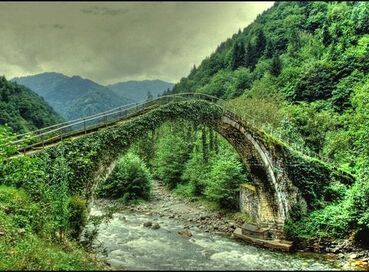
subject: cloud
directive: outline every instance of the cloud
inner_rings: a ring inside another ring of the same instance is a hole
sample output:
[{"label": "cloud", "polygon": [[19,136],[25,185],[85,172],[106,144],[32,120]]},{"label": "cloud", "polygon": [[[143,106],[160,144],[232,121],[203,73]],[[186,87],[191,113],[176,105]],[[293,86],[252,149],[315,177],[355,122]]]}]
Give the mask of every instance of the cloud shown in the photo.
[{"label": "cloud", "polygon": [[79,75],[102,84],[107,84],[126,80],[159,79],[176,82],[182,77],[187,75],[194,64],[198,66],[203,59],[214,51],[219,44],[253,21],[259,13],[273,4],[269,2],[247,2],[221,3],[195,2],[191,3],[177,2],[113,2],[105,3],[95,2],[93,6],[86,2],[60,2],[50,3],[14,2],[10,3],[0,2],[0,74],[5,74],[7,78],[51,71],[59,72],[69,75]]},{"label": "cloud", "polygon": [[86,14],[99,15],[108,15],[112,16],[121,15],[126,13],[129,12],[129,9],[123,8],[118,8],[118,9],[103,7],[96,6],[92,6],[90,7],[81,9],[81,12]]}]

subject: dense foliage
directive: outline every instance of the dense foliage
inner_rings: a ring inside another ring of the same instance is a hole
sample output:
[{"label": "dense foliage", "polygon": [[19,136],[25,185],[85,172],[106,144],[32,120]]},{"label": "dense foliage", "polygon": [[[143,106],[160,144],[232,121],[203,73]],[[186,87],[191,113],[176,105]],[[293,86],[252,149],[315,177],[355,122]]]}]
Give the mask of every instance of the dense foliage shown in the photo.
[{"label": "dense foliage", "polygon": [[15,132],[23,132],[49,126],[62,121],[62,119],[39,95],[24,87],[8,81],[4,77],[0,77],[0,125],[7,124]]},{"label": "dense foliage", "polygon": [[76,239],[86,221],[86,203],[80,196],[72,195],[69,189],[69,168],[64,158],[60,156],[51,164],[47,156],[38,158],[20,157],[10,163],[4,159],[15,152],[9,142],[10,131],[4,127],[0,127],[0,230],[1,234],[0,245],[0,270],[22,270],[43,270],[56,269],[60,270],[81,269],[95,269],[102,266],[100,262],[96,260],[77,245],[72,239]]},{"label": "dense foliage", "polygon": [[[329,189],[321,187],[330,179],[326,174],[314,182],[307,174],[302,180],[307,199],[314,200],[309,205],[315,211],[309,212],[300,207],[296,207],[288,227],[291,237],[314,238],[324,236],[333,237],[346,236],[350,233],[362,233],[364,229],[369,232],[364,216],[358,214],[367,209],[366,187],[368,183],[366,170],[369,163],[369,115],[368,75],[369,45],[369,31],[368,26],[369,4],[365,2],[313,2],[276,2],[274,6],[257,17],[253,23],[221,44],[211,56],[204,59],[199,67],[194,67],[189,74],[173,87],[173,93],[192,91],[214,95],[227,100],[228,106],[260,128],[283,140],[295,149],[338,166],[356,175],[358,179],[354,185],[340,188],[342,198],[327,201]],[[300,169],[312,173],[305,161],[298,170],[293,163],[289,173],[301,175]],[[319,194],[324,193],[328,193],[323,199],[315,198]]]},{"label": "dense foliage", "polygon": [[141,199],[148,200],[150,196],[151,185],[152,181],[151,173],[143,161],[135,154],[131,152],[129,152],[119,159],[113,171],[109,176],[97,189],[97,194],[99,197],[112,198],[112,199],[117,198],[121,199],[125,203],[127,203]]},{"label": "dense foliage", "polygon": [[[152,148],[148,150],[154,150],[154,155],[151,159],[152,170],[155,177],[161,181],[171,189],[187,197],[201,197],[219,204],[220,207],[238,210],[238,198],[239,186],[241,183],[248,182],[246,175],[246,171],[240,159],[234,149],[225,140],[212,130],[205,127],[196,125],[191,122],[181,121],[180,124],[173,122],[167,123],[157,131],[156,141],[151,142]],[[140,150],[143,145],[138,145],[136,149]]]}]

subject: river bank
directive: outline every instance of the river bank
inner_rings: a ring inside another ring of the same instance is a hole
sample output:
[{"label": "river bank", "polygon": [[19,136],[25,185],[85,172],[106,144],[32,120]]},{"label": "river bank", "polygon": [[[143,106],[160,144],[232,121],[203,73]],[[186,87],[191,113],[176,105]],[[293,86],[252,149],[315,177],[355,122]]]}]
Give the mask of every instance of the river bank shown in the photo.
[{"label": "river bank", "polygon": [[[177,235],[185,237],[191,237],[194,231],[218,235],[229,238],[233,232],[235,228],[243,223],[241,218],[239,218],[233,214],[213,209],[208,204],[201,201],[187,199],[172,193],[156,181],[153,185],[152,200],[136,205],[123,205],[120,201],[100,200],[96,200],[95,205],[104,208],[114,208],[115,211],[126,213],[125,217],[133,215],[141,215],[143,220],[142,225],[146,225],[149,228],[158,229],[162,227],[158,220],[149,218],[157,218],[162,220],[172,220],[177,223]],[[339,269],[366,269],[365,263],[362,259],[367,255],[361,255],[352,250],[351,254],[342,253],[341,251],[333,252],[328,250],[335,243],[326,243],[324,246],[324,241],[321,241],[321,245],[314,248],[307,247],[305,250],[298,250],[297,254],[317,257],[318,255],[310,252],[312,251],[319,252],[319,258],[328,260],[339,263]]]}]

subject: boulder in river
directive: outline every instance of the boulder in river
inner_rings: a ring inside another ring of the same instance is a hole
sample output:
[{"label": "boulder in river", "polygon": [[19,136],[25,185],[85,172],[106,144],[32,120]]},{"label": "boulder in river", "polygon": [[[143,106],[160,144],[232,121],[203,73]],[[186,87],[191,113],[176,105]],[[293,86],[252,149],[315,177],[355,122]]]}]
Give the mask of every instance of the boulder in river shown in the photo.
[{"label": "boulder in river", "polygon": [[156,223],[152,225],[152,229],[154,229],[155,230],[160,228],[160,225],[157,223]]},{"label": "boulder in river", "polygon": [[192,236],[191,230],[190,232],[188,229],[184,229],[178,232],[178,233],[181,237],[185,237],[188,238]]},{"label": "boulder in river", "polygon": [[151,227],[152,226],[152,222],[150,221],[146,222],[142,225],[145,227]]}]

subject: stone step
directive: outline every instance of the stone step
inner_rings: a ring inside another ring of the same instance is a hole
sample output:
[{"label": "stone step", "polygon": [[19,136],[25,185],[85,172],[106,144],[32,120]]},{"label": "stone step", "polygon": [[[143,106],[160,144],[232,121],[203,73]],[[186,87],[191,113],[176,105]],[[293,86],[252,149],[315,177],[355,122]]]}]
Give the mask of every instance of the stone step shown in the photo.
[{"label": "stone step", "polygon": [[264,247],[288,252],[292,251],[293,246],[293,242],[291,241],[282,240],[274,239],[275,240],[262,239],[243,234],[241,228],[236,228],[232,235],[235,237],[241,239],[252,244]]}]

